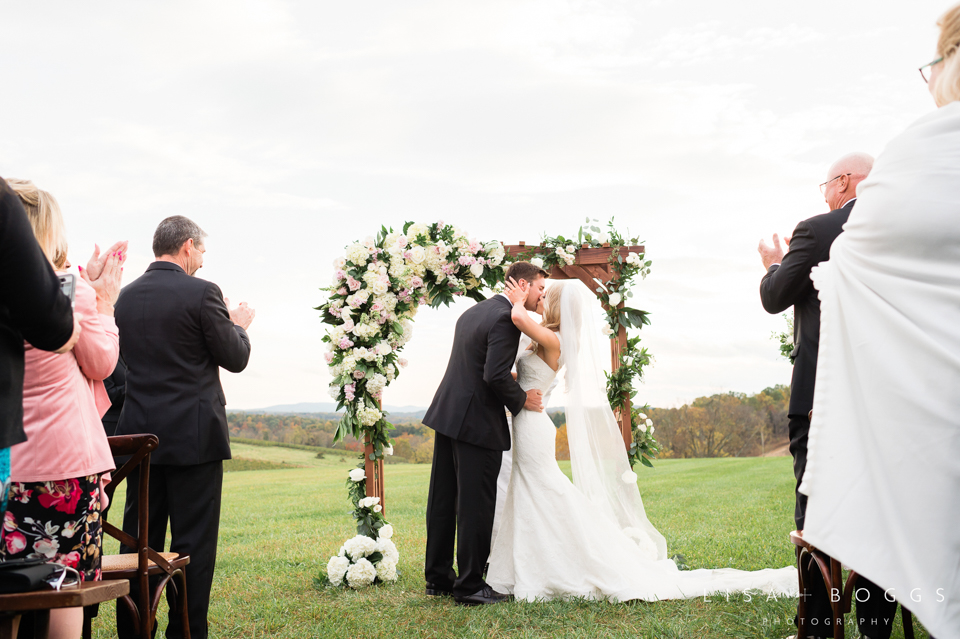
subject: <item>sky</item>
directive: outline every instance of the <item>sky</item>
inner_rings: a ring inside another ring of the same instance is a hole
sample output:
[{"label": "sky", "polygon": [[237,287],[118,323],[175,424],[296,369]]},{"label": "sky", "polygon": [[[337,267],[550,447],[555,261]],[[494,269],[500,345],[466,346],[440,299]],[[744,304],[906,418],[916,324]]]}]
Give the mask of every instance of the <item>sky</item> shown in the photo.
[{"label": "sky", "polygon": [[[678,406],[702,395],[731,391],[750,393],[790,381],[790,367],[769,335],[786,327],[782,317],[764,313],[757,292],[763,272],[756,246],[761,238],[790,233],[798,221],[828,210],[818,189],[832,161],[852,150],[879,155],[888,141],[935,106],[916,68],[933,59],[937,17],[951,5],[945,2],[827,2],[543,0],[309,2],[203,1],[155,3],[6,2],[0,27],[0,55],[5,62],[0,115],[0,176],[31,179],[58,199],[66,219],[71,262],[84,265],[95,244],[131,241],[125,276],[130,282],[152,262],[151,239],[158,222],[171,214],[187,215],[209,234],[201,277],[216,282],[232,302],[246,301],[256,309],[249,366],[242,374],[221,373],[229,409],[250,409],[278,404],[330,401],[318,307],[344,245],[408,221],[454,223],[482,240],[537,243],[543,235],[573,235],[587,217],[608,220],[644,241],[653,272],[635,287],[635,305],[650,312],[652,324],[639,333],[654,359],[637,399],[658,407]],[[384,403],[427,407],[444,372],[456,319],[472,302],[464,300],[450,308],[420,312],[404,355],[411,363],[385,392]]]}]

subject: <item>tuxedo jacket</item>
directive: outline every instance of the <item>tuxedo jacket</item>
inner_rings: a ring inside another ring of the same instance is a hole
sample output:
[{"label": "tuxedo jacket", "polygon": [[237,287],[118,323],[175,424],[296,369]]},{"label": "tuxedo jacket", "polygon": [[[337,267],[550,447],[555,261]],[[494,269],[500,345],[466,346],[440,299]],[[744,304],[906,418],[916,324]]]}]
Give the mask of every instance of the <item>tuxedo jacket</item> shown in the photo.
[{"label": "tuxedo jacket", "polygon": [[851,200],[843,207],[802,221],[796,226],[790,241],[789,248],[780,265],[772,265],[762,279],[760,289],[761,298],[764,309],[771,314],[781,313],[791,306],[794,306],[794,365],[791,384],[791,396],[788,412],[789,416],[807,416],[813,405],[820,327],[820,303],[817,292],[810,278],[811,269],[820,263],[829,259],[830,247],[842,231],[855,202]]},{"label": "tuxedo jacket", "polygon": [[521,334],[510,318],[512,306],[503,295],[495,295],[465,312],[457,321],[452,351],[444,377],[423,420],[424,424],[453,439],[489,449],[502,451],[510,449],[511,441],[504,406],[516,415],[526,403],[526,394],[511,375]]},{"label": "tuxedo jacket", "polygon": [[71,337],[74,325],[73,314],[69,299],[61,293],[59,279],[40,248],[18,196],[12,191],[4,180],[0,177],[0,271],[3,275],[0,279],[0,449],[10,447],[26,440],[23,423],[24,340],[40,350],[53,351],[64,345]]},{"label": "tuxedo jacket", "polygon": [[121,356],[126,365],[126,393],[117,428],[117,435],[152,433],[159,437],[159,447],[151,456],[151,464],[193,465],[231,458],[224,395],[219,377],[219,367],[238,373],[247,366],[251,344],[245,330],[232,322],[218,285],[190,276],[175,263],[153,262],[142,276],[124,288],[116,305],[115,316],[119,331]]}]

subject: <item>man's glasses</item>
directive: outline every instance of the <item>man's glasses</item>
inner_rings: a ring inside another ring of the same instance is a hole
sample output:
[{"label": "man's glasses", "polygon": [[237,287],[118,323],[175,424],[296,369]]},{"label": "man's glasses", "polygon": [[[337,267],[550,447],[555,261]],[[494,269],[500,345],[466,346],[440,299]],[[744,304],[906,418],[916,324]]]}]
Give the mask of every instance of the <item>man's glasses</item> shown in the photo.
[{"label": "man's glasses", "polygon": [[845,173],[847,174],[842,174],[835,177],[819,185],[820,190],[822,195],[825,195],[826,188],[829,183],[846,176],[852,175],[849,173]]},{"label": "man's glasses", "polygon": [[919,71],[924,81],[929,84],[931,71],[933,66],[943,61],[944,57],[940,57],[935,60],[919,68]]}]

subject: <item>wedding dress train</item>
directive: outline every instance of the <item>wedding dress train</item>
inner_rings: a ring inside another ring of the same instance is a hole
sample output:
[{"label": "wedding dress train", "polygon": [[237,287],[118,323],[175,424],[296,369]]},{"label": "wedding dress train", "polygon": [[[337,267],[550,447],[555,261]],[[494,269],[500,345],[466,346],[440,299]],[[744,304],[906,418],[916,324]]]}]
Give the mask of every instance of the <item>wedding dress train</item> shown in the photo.
[{"label": "wedding dress train", "polygon": [[[680,571],[666,555],[666,542],[645,516],[635,477],[631,474],[619,432],[610,433],[613,416],[606,401],[585,401],[583,391],[598,381],[580,357],[587,352],[580,340],[580,323],[572,321],[583,308],[566,299],[581,294],[566,283],[562,302],[566,310],[561,329],[578,335],[560,337],[564,349],[571,349],[575,356],[566,364],[568,429],[575,482],[570,481],[555,462],[556,427],[546,414],[521,410],[513,422],[513,466],[499,529],[492,549],[486,582],[497,591],[528,601],[573,597],[616,600],[656,600],[698,597],[718,593],[758,590],[771,595],[796,596],[799,588],[795,567],[750,572],[732,569]],[[534,388],[547,391],[556,374],[534,351],[525,351],[517,360],[518,382],[525,391]]]}]

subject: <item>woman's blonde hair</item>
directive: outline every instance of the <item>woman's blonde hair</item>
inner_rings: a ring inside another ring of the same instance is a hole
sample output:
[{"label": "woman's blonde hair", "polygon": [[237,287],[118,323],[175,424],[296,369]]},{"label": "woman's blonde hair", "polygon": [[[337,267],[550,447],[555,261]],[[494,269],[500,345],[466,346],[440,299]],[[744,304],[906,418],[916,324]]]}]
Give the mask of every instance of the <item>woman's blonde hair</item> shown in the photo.
[{"label": "woman's blonde hair", "polygon": [[544,313],[541,324],[546,328],[555,331],[559,330],[561,309],[560,304],[561,293],[563,286],[562,284],[556,284],[547,288],[544,294]]},{"label": "woman's blonde hair", "polygon": [[7,179],[6,182],[19,197],[25,209],[37,240],[46,256],[57,270],[65,268],[68,248],[64,222],[58,202],[50,193],[39,189],[29,180],[15,179]]},{"label": "woman's blonde hair", "polygon": [[956,54],[960,46],[960,3],[947,11],[938,19],[937,24],[940,28],[940,34],[937,44],[937,55],[943,58],[943,66],[932,91],[934,99],[939,108],[951,102],[960,100],[960,55]]}]

